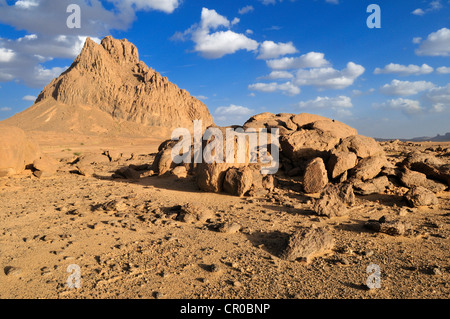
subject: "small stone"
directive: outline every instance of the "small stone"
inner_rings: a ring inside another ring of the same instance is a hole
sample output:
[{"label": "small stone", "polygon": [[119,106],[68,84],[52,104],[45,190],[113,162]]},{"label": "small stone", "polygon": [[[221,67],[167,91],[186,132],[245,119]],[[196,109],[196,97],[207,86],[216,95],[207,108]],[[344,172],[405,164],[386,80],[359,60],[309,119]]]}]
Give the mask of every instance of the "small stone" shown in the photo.
[{"label": "small stone", "polygon": [[159,292],[155,292],[154,295],[155,299],[163,299],[164,297],[163,293]]},{"label": "small stone", "polygon": [[233,234],[239,232],[241,228],[241,225],[236,223],[225,223],[219,228],[219,232],[227,234]]},{"label": "small stone", "polygon": [[238,288],[242,287],[242,283],[240,283],[240,282],[236,280],[236,281],[233,282],[233,286]]},{"label": "small stone", "polygon": [[4,271],[5,275],[10,276],[19,276],[22,272],[23,271],[19,268],[14,267],[10,266],[8,266],[4,268]]},{"label": "small stone", "polygon": [[219,270],[221,270],[219,265],[215,264],[211,264],[209,268],[210,272],[217,273],[221,271]]},{"label": "small stone", "polygon": [[438,267],[435,267],[432,269],[433,275],[440,276],[442,275],[442,273]]}]

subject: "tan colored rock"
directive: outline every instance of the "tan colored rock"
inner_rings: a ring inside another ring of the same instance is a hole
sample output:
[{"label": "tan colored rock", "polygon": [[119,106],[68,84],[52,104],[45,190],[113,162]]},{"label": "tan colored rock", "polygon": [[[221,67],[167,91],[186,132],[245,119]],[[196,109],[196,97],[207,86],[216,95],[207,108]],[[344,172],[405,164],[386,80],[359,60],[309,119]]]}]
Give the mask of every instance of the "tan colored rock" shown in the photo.
[{"label": "tan colored rock", "polygon": [[294,123],[300,128],[304,126],[312,123],[318,121],[325,120],[329,120],[329,119],[322,116],[317,115],[313,114],[304,113],[300,113],[300,114],[293,115],[291,119],[293,123]]},{"label": "tan colored rock", "polygon": [[341,144],[337,147],[337,151],[348,152],[352,152],[356,154],[360,158],[364,158],[371,157],[384,154],[383,148],[372,138],[359,135],[353,135],[355,136],[350,136],[344,139]]},{"label": "tan colored rock", "polygon": [[326,188],[322,192],[320,198],[316,200],[314,204],[313,209],[319,216],[333,217],[346,216],[348,213],[348,206],[355,204],[355,197],[352,185],[348,184],[344,184],[338,185],[328,184]]},{"label": "tan colored rock", "polygon": [[386,188],[390,187],[389,186],[389,181],[387,177],[386,176],[383,176],[370,180],[366,182],[359,181],[359,182],[354,183],[354,192],[361,195],[382,194],[385,192]]},{"label": "tan colored rock", "polygon": [[55,175],[58,169],[59,169],[60,163],[56,160],[48,156],[42,156],[38,159],[37,159],[33,162],[33,166],[35,170],[33,174],[39,178],[44,177],[49,177]]},{"label": "tan colored rock", "polygon": [[227,171],[225,177],[223,184],[223,190],[228,193],[237,196],[244,196],[251,188],[253,184],[253,174],[252,170],[248,167],[238,168],[232,168]]},{"label": "tan colored rock", "polygon": [[288,135],[281,136],[280,140],[280,144],[283,154],[293,161],[304,159],[319,157],[323,157],[339,143],[340,139],[329,132],[325,132],[318,130],[305,130],[303,129]]},{"label": "tan colored rock", "polygon": [[205,222],[215,217],[212,211],[208,209],[192,204],[186,204],[181,207],[181,210],[177,218],[178,219],[187,223],[204,222]]},{"label": "tan colored rock", "polygon": [[347,171],[355,167],[357,163],[357,155],[352,152],[345,152],[336,150],[332,152],[328,162],[328,170],[332,179],[334,179],[340,176]]},{"label": "tan colored rock", "polygon": [[445,182],[450,187],[450,164],[446,164],[441,160],[430,154],[427,154],[417,151],[409,153],[407,157],[402,164],[406,167],[412,170],[420,172],[424,174],[429,178]]},{"label": "tan colored rock", "polygon": [[376,177],[380,173],[382,169],[386,164],[386,158],[383,156],[375,156],[373,157],[369,157],[361,159],[356,167],[351,170],[351,176],[356,179],[360,179],[364,181],[370,180]]},{"label": "tan colored rock", "polygon": [[316,158],[310,162],[307,166],[305,172],[303,180],[303,185],[305,193],[318,193],[327,185],[328,181],[328,174],[323,161],[322,158]]},{"label": "tan colored rock", "polygon": [[9,176],[20,173],[25,170],[26,166],[31,164],[42,155],[38,146],[30,141],[23,130],[19,128],[2,125],[0,125],[0,177]]},{"label": "tan colored rock", "polygon": [[187,171],[185,166],[177,166],[170,172],[178,178],[186,178],[187,176]]},{"label": "tan colored rock", "polygon": [[321,120],[314,122],[309,125],[308,126],[309,129],[318,130],[331,133],[334,136],[340,139],[344,139],[353,136],[357,134],[357,130],[343,123],[336,121],[332,121],[328,119],[326,120]]},{"label": "tan colored rock", "polygon": [[290,236],[288,244],[284,251],[282,253],[280,257],[287,260],[302,260],[308,263],[312,261],[312,259],[330,251],[334,248],[335,241],[329,231],[324,228],[312,227],[303,227]]},{"label": "tan colored rock", "polygon": [[405,197],[408,201],[413,207],[424,206],[429,206],[436,205],[439,203],[438,199],[434,193],[426,188],[419,186],[418,187],[414,187],[409,190],[405,195]]},{"label": "tan colored rock", "polygon": [[406,187],[411,188],[415,186],[421,186],[426,188],[430,190],[435,193],[443,191],[448,187],[441,183],[436,182],[427,178],[425,174],[416,171],[412,171],[405,167],[403,172],[402,172],[400,180]]}]

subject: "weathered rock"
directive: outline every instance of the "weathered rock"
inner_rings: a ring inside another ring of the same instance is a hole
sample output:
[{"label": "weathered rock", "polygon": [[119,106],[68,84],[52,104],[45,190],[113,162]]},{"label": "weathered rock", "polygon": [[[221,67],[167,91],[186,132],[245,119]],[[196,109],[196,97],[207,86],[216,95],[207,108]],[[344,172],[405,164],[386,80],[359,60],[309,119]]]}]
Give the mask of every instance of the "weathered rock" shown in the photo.
[{"label": "weathered rock", "polygon": [[372,157],[385,154],[383,148],[372,138],[359,135],[353,135],[355,136],[350,136],[344,139],[340,145],[337,148],[338,151],[347,152],[352,152],[356,154],[358,158],[363,158]]},{"label": "weathered rock", "polygon": [[227,234],[233,234],[239,232],[241,229],[241,225],[236,223],[224,223],[218,228],[219,232]]},{"label": "weathered rock", "polygon": [[337,185],[330,184],[322,191],[320,199],[316,199],[313,209],[318,215],[330,217],[344,216],[348,214],[348,206],[355,204],[355,197],[352,185],[348,184]]},{"label": "weathered rock", "polygon": [[60,165],[58,161],[48,156],[42,156],[38,159],[37,159],[33,162],[33,166],[35,170],[33,173],[36,176],[40,178],[43,177],[49,177],[55,175]]},{"label": "weathered rock", "polygon": [[407,222],[400,218],[387,216],[383,216],[377,221],[372,220],[372,221],[367,222],[364,226],[369,229],[374,231],[379,232],[385,233],[392,236],[403,236],[407,234],[412,228],[411,223]]},{"label": "weathered rock", "polygon": [[306,193],[318,193],[327,185],[328,181],[328,174],[323,161],[322,158],[316,158],[310,162],[307,166],[304,174],[303,183],[304,189]]},{"label": "weathered rock", "polygon": [[196,205],[191,204],[187,204],[182,206],[179,213],[177,217],[177,219],[183,221],[187,223],[204,222],[205,222],[213,218],[214,216],[213,212],[208,209],[200,207]]},{"label": "weathered rock", "polygon": [[329,132],[326,132],[318,130],[308,130],[302,129],[291,134],[280,137],[280,144],[283,154],[293,161],[304,159],[319,157],[326,157],[329,151],[335,148],[335,146],[339,143],[340,139]]},{"label": "weathered rock", "polygon": [[341,122],[336,121],[327,119],[325,120],[319,120],[303,127],[314,130],[318,130],[324,132],[329,132],[334,136],[340,139],[344,139],[353,136],[357,134],[357,130]]},{"label": "weathered rock", "polygon": [[354,152],[333,151],[328,162],[328,170],[332,179],[334,179],[340,176],[347,171],[355,167],[357,163],[357,156]]},{"label": "weathered rock", "polygon": [[31,164],[41,156],[40,148],[34,143],[29,140],[24,131],[19,128],[15,127],[0,125],[0,177],[8,176],[20,173],[25,170],[26,166]]},{"label": "weathered rock", "polygon": [[445,182],[450,187],[450,164],[446,164],[441,160],[432,155],[416,151],[409,154],[402,164],[406,167],[412,170],[420,172],[424,174],[429,178]]},{"label": "weathered rock", "polygon": [[177,166],[170,172],[178,178],[186,178],[187,176],[187,171],[185,166]]},{"label": "weathered rock", "polygon": [[[93,167],[89,165],[85,164],[77,164],[75,173],[77,173],[83,176],[89,177],[95,175],[95,171]],[[125,177],[123,176],[121,175],[121,177]]]},{"label": "weathered rock", "polygon": [[[201,163],[197,164],[196,169],[196,179],[198,187],[202,190],[208,192],[213,192],[218,193],[223,191],[223,185],[227,171],[231,168],[239,168],[249,166],[250,159],[249,152],[249,146],[248,139],[245,139],[245,157],[240,161],[237,157],[237,140],[235,141],[234,150],[235,150],[233,160],[231,163],[227,163],[226,158],[227,158],[226,149],[226,143],[224,143],[223,152],[223,162],[213,161],[215,162],[209,163],[204,157]],[[223,136],[226,137],[226,127],[216,127],[221,131]],[[213,142],[213,139],[204,142],[203,149]],[[240,136],[242,135],[237,133],[236,136]]]},{"label": "weathered rock", "polygon": [[405,195],[405,197],[408,201],[413,207],[424,206],[429,206],[436,205],[439,203],[438,199],[435,194],[431,191],[423,187],[419,186],[418,187],[414,187],[409,190]]},{"label": "weathered rock", "polygon": [[109,164],[110,162],[109,157],[103,154],[97,153],[91,153],[80,156],[76,161],[76,164],[79,165],[83,166],[87,166],[99,164]]},{"label": "weathered rock", "polygon": [[446,185],[427,179],[426,175],[420,172],[412,171],[405,167],[404,171],[401,175],[401,181],[406,187],[411,188],[415,186],[421,186],[426,188],[435,193],[443,191],[448,187]]},{"label": "weathered rock", "polygon": [[232,168],[227,171],[225,177],[223,184],[223,190],[228,193],[237,196],[244,196],[251,188],[253,184],[253,174],[252,170],[248,167],[244,167],[239,169],[235,168]]},{"label": "weathered rock", "polygon": [[282,258],[288,260],[303,260],[309,263],[314,258],[330,251],[334,246],[335,241],[329,231],[324,228],[308,227],[303,227],[290,236],[287,246],[280,256]]},{"label": "weathered rock", "polygon": [[361,159],[355,168],[350,171],[350,176],[356,179],[360,179],[366,181],[375,178],[381,171],[384,165],[386,165],[386,158],[383,156],[375,156],[373,157],[368,157]]},{"label": "weathered rock", "polygon": [[389,180],[386,176],[382,176],[371,180],[370,180],[366,182],[359,181],[359,182],[354,183],[354,192],[361,195],[381,194],[385,192],[386,188],[388,188],[389,184]]},{"label": "weathered rock", "polygon": [[279,128],[279,135],[285,135],[297,130],[297,125],[293,123],[291,119],[294,114],[290,114],[284,113],[276,115],[272,113],[267,112],[265,113],[259,114],[252,117],[244,124],[243,128],[246,130],[252,128],[257,129],[264,128],[268,129],[275,128]]}]

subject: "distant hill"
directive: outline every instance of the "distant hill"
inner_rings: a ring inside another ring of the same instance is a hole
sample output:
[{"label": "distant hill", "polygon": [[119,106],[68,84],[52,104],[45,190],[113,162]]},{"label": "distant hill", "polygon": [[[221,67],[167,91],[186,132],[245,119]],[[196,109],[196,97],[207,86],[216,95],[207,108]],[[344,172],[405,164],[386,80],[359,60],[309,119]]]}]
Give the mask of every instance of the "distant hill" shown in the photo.
[{"label": "distant hill", "polygon": [[[445,133],[447,134],[442,135],[438,134],[437,136],[433,137],[419,137],[408,139],[399,139],[397,140],[403,141],[422,142],[427,142],[425,141],[434,142],[450,142],[450,132]],[[377,141],[389,141],[394,139],[388,139],[376,138]]]}]

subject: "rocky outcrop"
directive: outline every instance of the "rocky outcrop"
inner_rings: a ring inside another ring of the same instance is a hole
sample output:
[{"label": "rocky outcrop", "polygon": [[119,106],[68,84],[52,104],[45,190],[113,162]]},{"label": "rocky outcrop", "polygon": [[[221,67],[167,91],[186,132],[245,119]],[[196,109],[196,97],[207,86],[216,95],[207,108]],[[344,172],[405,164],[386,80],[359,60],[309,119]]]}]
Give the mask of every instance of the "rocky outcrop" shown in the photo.
[{"label": "rocky outcrop", "polygon": [[0,177],[4,177],[14,175],[20,173],[25,170],[26,166],[30,165],[42,155],[38,145],[30,141],[24,131],[19,128],[0,125]]}]

